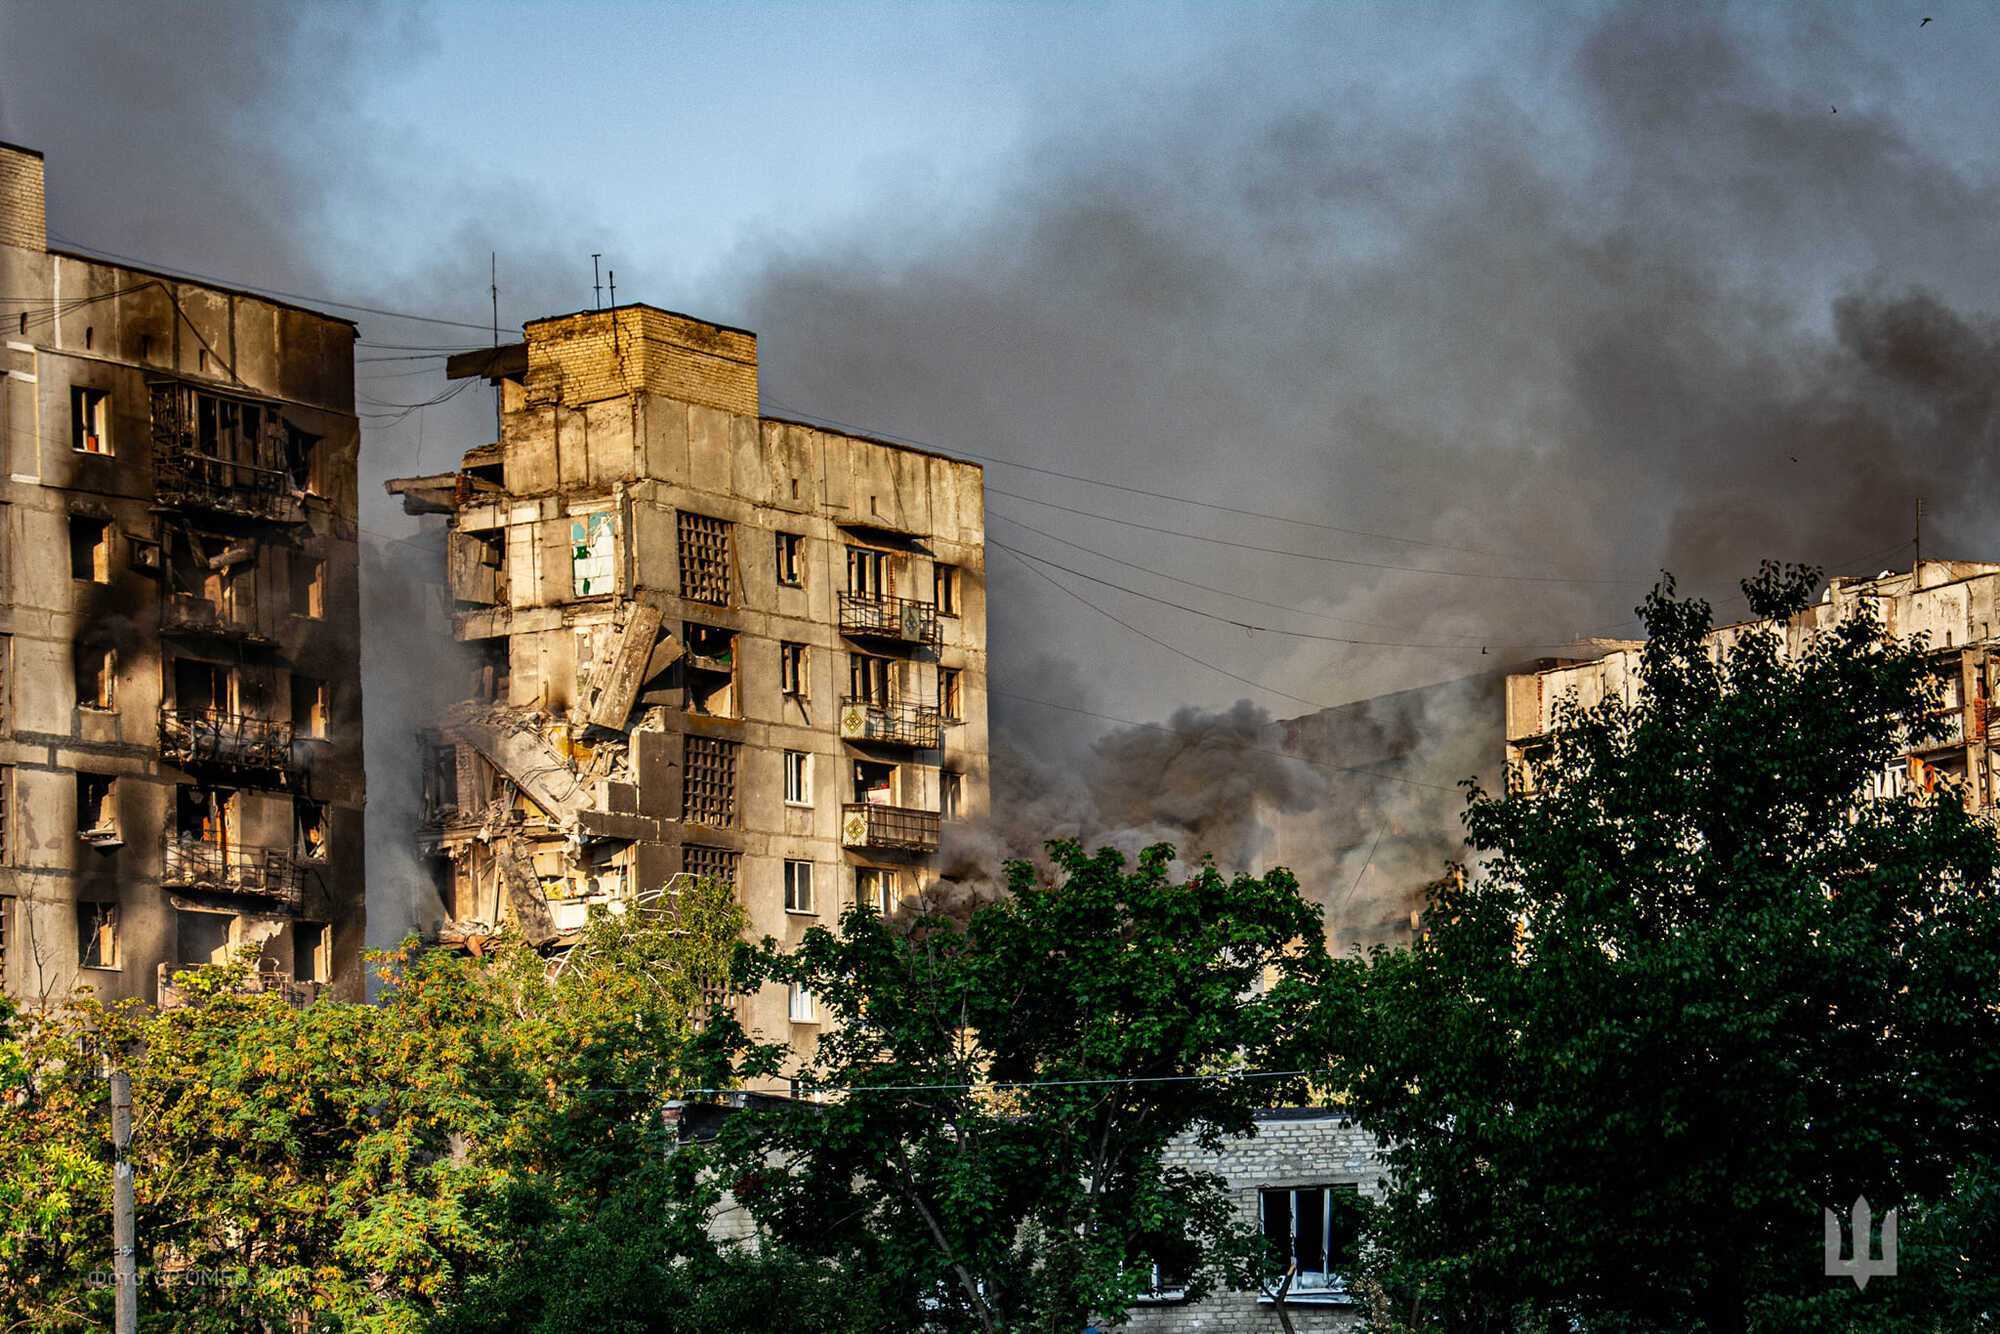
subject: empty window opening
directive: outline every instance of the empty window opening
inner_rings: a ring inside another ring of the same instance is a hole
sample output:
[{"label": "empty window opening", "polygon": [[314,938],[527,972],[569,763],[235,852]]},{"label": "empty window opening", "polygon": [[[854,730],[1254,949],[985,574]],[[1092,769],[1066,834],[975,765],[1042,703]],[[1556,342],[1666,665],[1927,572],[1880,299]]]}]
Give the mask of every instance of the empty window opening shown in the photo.
[{"label": "empty window opening", "polygon": [[817,1022],[816,998],[810,990],[797,983],[791,983],[789,990],[788,1006],[790,1021],[794,1023],[807,1024]]},{"label": "empty window opening", "polygon": [[684,510],[676,511],[682,597],[717,605],[727,605],[730,598],[731,580],[730,535],[733,525],[727,521]]},{"label": "empty window opening", "polygon": [[102,845],[117,842],[119,837],[115,776],[80,772],[76,775],[78,832],[85,840]]},{"label": "empty window opening", "polygon": [[780,532],[775,534],[776,554],[776,579],[780,585],[796,587],[803,585],[801,552],[803,539],[797,534]]},{"label": "empty window opening", "polygon": [[176,963],[186,967],[225,962],[229,951],[234,918],[230,915],[200,911],[176,910]]},{"label": "empty window opening", "polygon": [[802,699],[808,696],[808,664],[807,646],[799,643],[780,642],[780,685],[782,694]]},{"label": "empty window opening", "polygon": [[207,374],[209,370],[209,353],[206,347],[198,350],[198,369],[200,373]]},{"label": "empty window opening", "polygon": [[959,614],[960,570],[954,565],[939,563],[934,566],[934,601],[937,614],[955,616]]},{"label": "empty window opening", "polygon": [[1351,1184],[1304,1187],[1264,1188],[1259,1191],[1261,1229],[1276,1254],[1295,1270],[1293,1292],[1345,1292],[1345,1275],[1351,1272],[1356,1257],[1358,1188]]},{"label": "empty window opening", "polygon": [[83,968],[115,970],[121,967],[120,961],[117,904],[79,901],[75,906],[78,936],[79,966]]},{"label": "empty window opening", "polygon": [[573,595],[580,597],[604,595],[614,591],[615,535],[611,514],[594,513],[571,518],[570,526]]},{"label": "empty window opening", "polygon": [[900,890],[897,873],[892,869],[873,867],[857,867],[855,872],[856,904],[886,917],[900,901]]},{"label": "empty window opening", "polygon": [[286,423],[284,450],[287,479],[294,492],[317,497],[324,495],[323,463],[322,459],[324,444],[322,437]]},{"label": "empty window opening", "polygon": [[290,583],[291,615],[313,619],[322,619],[325,614],[325,591],[326,561],[300,553],[295,555]]},{"label": "empty window opening", "polygon": [[189,658],[175,658],[173,665],[174,707],[182,713],[236,715],[241,713],[238,671],[232,666]]},{"label": "empty window opening", "polygon": [[112,454],[110,407],[111,401],[108,391],[91,387],[77,386],[71,389],[72,413],[72,447],[78,452],[93,454]]},{"label": "empty window opening", "polygon": [[848,547],[848,592],[856,597],[879,598],[890,592],[885,581],[887,572],[886,553],[878,550],[856,547]]},{"label": "empty window opening", "polygon": [[785,911],[810,915],[814,910],[813,862],[800,860],[788,860],[783,863]]},{"label": "empty window opening", "polygon": [[687,844],[682,849],[683,871],[700,878],[712,880],[732,886],[736,885],[740,854],[736,850],[707,845]]},{"label": "empty window opening", "polygon": [[176,789],[175,832],[179,841],[200,843],[225,850],[238,847],[241,841],[240,824],[241,804],[239,792],[232,788],[183,785]]},{"label": "empty window opening", "polygon": [[115,708],[114,694],[117,671],[117,652],[113,647],[88,647],[79,645],[77,649],[77,703],[79,707],[106,710]]},{"label": "empty window opening", "polygon": [[963,775],[957,772],[948,770],[940,772],[940,815],[942,820],[956,820],[962,817],[963,803]]},{"label": "empty window opening", "polygon": [[941,716],[948,721],[963,721],[962,676],[959,669],[939,668],[939,705]]},{"label": "empty window opening", "polygon": [[331,930],[329,924],[303,921],[297,921],[292,924],[293,954],[292,974],[295,980],[323,984],[331,979]]},{"label": "empty window opening", "polygon": [[686,623],[682,629],[686,652],[681,664],[686,689],[688,710],[699,715],[722,717],[738,717],[735,666],[735,631]]},{"label": "empty window opening", "polygon": [[812,801],[812,755],[808,752],[787,750],[784,754],[784,803],[793,806],[810,806]]},{"label": "empty window opening", "polygon": [[92,350],[94,346],[94,326],[86,326],[84,334],[84,344],[85,350]]},{"label": "empty window opening", "polygon": [[878,805],[896,805],[897,765],[858,760],[854,764],[854,802]]},{"label": "empty window opening", "polygon": [[890,658],[872,655],[855,653],[849,655],[850,665],[849,700],[885,707],[893,701],[894,663]]},{"label": "empty window opening", "polygon": [[323,680],[294,674],[292,678],[292,721],[295,734],[308,739],[326,739],[329,734],[330,711],[328,683]]},{"label": "empty window opening", "polygon": [[736,804],[736,743],[707,737],[689,736],[685,738],[683,820],[716,828],[730,828],[735,824]]},{"label": "empty window opening", "polygon": [[70,554],[73,579],[98,583],[110,583],[110,525],[107,520],[87,515],[71,515],[69,522]]},{"label": "empty window opening", "polygon": [[320,861],[326,858],[328,847],[329,820],[327,803],[300,797],[294,798],[295,854],[305,860]]}]

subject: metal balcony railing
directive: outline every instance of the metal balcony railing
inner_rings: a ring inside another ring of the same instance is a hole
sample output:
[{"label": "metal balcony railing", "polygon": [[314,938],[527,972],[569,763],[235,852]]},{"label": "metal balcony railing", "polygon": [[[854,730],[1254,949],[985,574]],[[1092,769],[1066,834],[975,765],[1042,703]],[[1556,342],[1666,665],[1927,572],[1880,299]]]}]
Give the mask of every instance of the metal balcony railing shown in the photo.
[{"label": "metal balcony railing", "polygon": [[243,895],[271,900],[295,909],[302,905],[303,871],[291,854],[271,849],[220,845],[168,833],[164,841],[162,884],[167,888]]},{"label": "metal balcony railing", "polygon": [[935,811],[868,803],[850,803],[843,806],[842,839],[844,847],[922,853],[934,852],[938,849],[941,829],[941,815]]},{"label": "metal balcony railing", "polygon": [[[270,960],[260,960],[258,964],[233,990],[239,994],[277,993],[293,1006],[303,1007],[318,999],[323,983],[297,979]],[[190,971],[191,965],[177,965],[163,962],[157,966],[156,976],[158,1003],[160,1009],[176,1009],[194,1002],[195,996],[177,980],[181,974]]]},{"label": "metal balcony railing", "polygon": [[275,412],[263,413],[255,439],[245,435],[219,438],[207,451],[197,425],[199,391],[178,382],[159,382],[151,387],[151,414],[156,496],[163,505],[284,523],[302,522],[305,513],[284,467],[279,419]]},{"label": "metal balcony railing", "polygon": [[292,724],[225,713],[210,709],[179,709],[164,705],[160,712],[160,743],[162,758],[179,766],[214,765],[249,771],[274,772],[289,776],[295,773]]},{"label": "metal balcony railing", "polygon": [[845,740],[934,749],[941,745],[942,719],[938,708],[918,704],[897,702],[885,704],[850,697],[843,700],[839,718],[839,734]]},{"label": "metal balcony railing", "polygon": [[235,611],[204,598],[186,594],[169,594],[161,603],[161,631],[169,633],[197,634],[225,638],[249,640],[262,638],[254,625],[239,619]]},{"label": "metal balcony railing", "polygon": [[838,595],[840,632],[848,636],[937,648],[941,643],[941,627],[934,604],[901,597],[844,592]]}]

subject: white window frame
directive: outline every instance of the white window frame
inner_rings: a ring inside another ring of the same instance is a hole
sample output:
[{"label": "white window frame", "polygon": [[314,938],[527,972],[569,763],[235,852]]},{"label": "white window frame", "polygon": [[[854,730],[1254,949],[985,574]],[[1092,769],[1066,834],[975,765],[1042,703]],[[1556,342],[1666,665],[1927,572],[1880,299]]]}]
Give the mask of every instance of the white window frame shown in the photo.
[{"label": "white window frame", "polygon": [[797,983],[791,983],[788,989],[788,1014],[791,1022],[795,1024],[818,1024],[818,1019],[816,998],[810,990]]},{"label": "white window frame", "polygon": [[811,752],[786,750],[784,754],[784,803],[788,806],[798,808],[811,808],[813,804],[813,768]]},{"label": "white window frame", "polygon": [[[1359,1192],[1356,1183],[1322,1182],[1290,1185],[1266,1185],[1258,1188],[1258,1224],[1260,1233],[1268,1236],[1266,1219],[1267,1203],[1272,1195],[1281,1192],[1289,1194],[1290,1240],[1289,1253],[1295,1255],[1298,1247],[1298,1197],[1301,1192],[1318,1192],[1321,1197],[1321,1258],[1323,1266],[1329,1264],[1334,1236],[1332,1201],[1336,1191]],[[1339,1303],[1351,1300],[1346,1276],[1327,1267],[1320,1270],[1301,1269],[1293,1281],[1286,1300],[1316,1300]],[[1281,1273],[1267,1281],[1274,1284],[1284,1281]],[[1267,1293],[1259,1299],[1267,1303],[1273,1299]]]},{"label": "white window frame", "polygon": [[814,864],[811,860],[785,859],[783,863],[784,905],[786,912],[804,915],[816,915],[814,891]]}]

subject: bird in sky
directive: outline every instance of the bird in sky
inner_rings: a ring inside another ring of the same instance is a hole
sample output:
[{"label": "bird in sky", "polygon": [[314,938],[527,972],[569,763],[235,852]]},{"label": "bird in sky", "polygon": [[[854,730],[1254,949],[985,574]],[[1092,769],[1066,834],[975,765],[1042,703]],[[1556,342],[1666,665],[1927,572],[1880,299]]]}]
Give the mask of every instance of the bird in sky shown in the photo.
[{"label": "bird in sky", "polygon": [[1838,115],[1838,110],[1837,106],[1831,106],[1831,114]]},{"label": "bird in sky", "polygon": [[1920,28],[1927,25],[1934,20],[1932,18],[1927,16],[1922,19],[1920,23]]}]

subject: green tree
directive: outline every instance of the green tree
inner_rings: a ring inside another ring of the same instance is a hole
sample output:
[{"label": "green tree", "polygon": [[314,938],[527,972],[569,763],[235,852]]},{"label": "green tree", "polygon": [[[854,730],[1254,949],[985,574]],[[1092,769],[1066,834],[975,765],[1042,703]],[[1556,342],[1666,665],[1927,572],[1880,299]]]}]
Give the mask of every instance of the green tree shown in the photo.
[{"label": "green tree", "polygon": [[[1951,789],[1878,796],[1874,783],[1907,745],[1940,735],[1935,655],[1923,641],[1890,642],[1867,604],[1790,652],[1772,627],[1751,628],[1711,654],[1709,606],[1675,597],[1670,581],[1641,607],[1649,633],[1637,699],[1563,706],[1549,744],[1502,796],[1474,791],[1466,814],[1475,868],[1438,886],[1426,935],[1412,950],[1342,967],[1333,1072],[1363,1121],[1387,1140],[1396,1180],[1375,1220],[1378,1275],[1398,1316],[1453,1329],[1948,1327],[1951,1313],[1995,1312],[1994,1091],[2000,1071],[2000,917],[1993,836]],[[1857,1195],[1903,1210],[1902,1273],[1858,1291],[1823,1275],[1821,1207],[1845,1211]],[[1769,567],[1745,588],[1762,618],[1801,613],[1818,572]]]},{"label": "green tree", "polygon": [[812,929],[794,952],[767,940],[742,958],[742,982],[804,987],[822,1020],[816,1053],[800,1067],[784,1046],[753,1044],[719,1023],[712,1038],[734,1052],[744,1077],[789,1076],[825,1100],[748,1109],[723,1132],[736,1197],[771,1235],[798,1253],[834,1260],[841,1274],[889,1305],[900,1328],[1081,1329],[1088,1318],[1119,1319],[1150,1282],[1155,1260],[1172,1268],[1197,1296],[1223,1281],[1249,1282],[1268,1257],[1213,1175],[1168,1164],[1168,1141],[1187,1133],[1209,1146],[1253,1131],[1254,1110],[1305,1092],[1295,1070],[1327,977],[1322,923],[1287,872],[1227,879],[1206,863],[1179,884],[1169,877],[1170,848],[1149,848],[1130,870],[1119,853],[1051,844],[1057,881],[1043,884],[1025,862],[1009,866],[1010,897],[976,912],[962,928],[937,915],[890,924],[863,907],[844,914],[838,932]]}]

